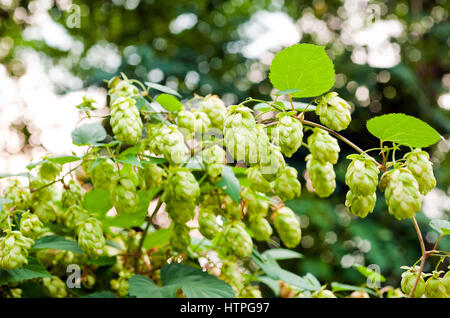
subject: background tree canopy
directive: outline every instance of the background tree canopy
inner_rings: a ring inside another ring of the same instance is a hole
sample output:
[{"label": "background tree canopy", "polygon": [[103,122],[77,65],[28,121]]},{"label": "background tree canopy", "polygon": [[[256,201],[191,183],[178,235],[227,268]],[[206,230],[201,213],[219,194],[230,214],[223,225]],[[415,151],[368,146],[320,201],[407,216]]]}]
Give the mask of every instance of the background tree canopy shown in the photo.
[{"label": "background tree canopy", "polygon": [[[13,1],[0,1],[0,61],[7,71],[3,76],[18,81],[27,71],[26,54],[36,53],[57,94],[64,94],[91,86],[105,87],[104,80],[120,73],[144,81],[158,82],[178,90],[184,98],[190,98],[194,92],[201,95],[215,93],[231,104],[249,97],[268,99],[272,89],[267,74],[273,55],[285,46],[298,42],[323,45],[336,66],[335,90],[354,106],[353,121],[344,136],[366,149],[378,146],[375,139],[368,133],[364,123],[371,117],[392,112],[406,113],[420,118],[436,128],[445,139],[431,149],[439,189],[430,194],[424,206],[427,213],[420,213],[417,217],[427,241],[432,242],[437,237],[428,226],[428,217],[449,218],[450,165],[448,141],[450,126],[449,2],[445,0],[427,1],[327,1],[209,0],[187,1],[125,0],[103,1]],[[365,281],[352,264],[378,264],[389,283],[398,285],[402,266],[420,257],[420,250],[411,222],[394,220],[388,214],[383,200],[379,199],[374,213],[365,219],[357,219],[347,213],[343,204],[347,188],[344,183],[344,174],[349,161],[343,158],[352,150],[341,143],[343,154],[336,168],[338,187],[330,199],[321,200],[304,190],[301,198],[287,204],[300,215],[304,234],[299,250],[305,257],[299,260],[285,261],[284,266],[299,273],[310,272],[322,280],[360,284]],[[8,123],[24,138],[23,151],[28,145],[33,132],[28,121],[18,119]],[[298,152],[289,162],[303,171],[306,152]],[[442,250],[450,250],[450,240],[442,239]]]}]

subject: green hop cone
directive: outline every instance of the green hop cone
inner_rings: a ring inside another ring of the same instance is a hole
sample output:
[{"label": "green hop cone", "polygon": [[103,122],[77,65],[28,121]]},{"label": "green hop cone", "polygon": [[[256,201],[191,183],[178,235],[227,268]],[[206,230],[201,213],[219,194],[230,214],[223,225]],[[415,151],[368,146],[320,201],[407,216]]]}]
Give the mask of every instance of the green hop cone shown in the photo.
[{"label": "green hop cone", "polygon": [[138,204],[139,199],[136,190],[136,185],[132,178],[124,175],[116,178],[112,185],[110,195],[111,201],[113,205],[118,213],[132,213],[135,209]]},{"label": "green hop cone", "polygon": [[89,216],[88,211],[77,205],[73,205],[67,209],[64,214],[64,223],[66,227],[74,231],[83,223],[89,218]]},{"label": "green hop cone", "polygon": [[265,179],[258,166],[254,166],[247,169],[246,174],[247,172],[247,177],[251,188],[259,192],[266,193],[268,193],[272,191],[272,184],[268,181]]},{"label": "green hop cone", "polygon": [[447,293],[446,286],[445,286],[443,281],[439,276],[439,272],[433,272],[433,275],[429,278],[427,280],[425,284],[425,296],[428,298],[448,298],[450,297]]},{"label": "green hop cone", "polygon": [[319,161],[323,163],[329,162],[333,164],[336,164],[338,160],[340,149],[337,140],[333,137],[326,131],[322,129],[318,128],[314,128],[313,134],[308,137],[308,146],[311,153],[314,158]]},{"label": "green hop cone", "polygon": [[190,244],[191,239],[190,238],[190,234],[189,236],[190,229],[187,225],[180,223],[175,223],[170,238],[170,244],[172,248],[176,251],[181,253],[185,253]]},{"label": "green hop cone", "polygon": [[346,158],[353,159],[346,171],[345,180],[346,183],[354,194],[365,196],[375,193],[378,183],[378,178],[379,170],[375,162],[369,158],[365,156],[359,155],[351,155]]},{"label": "green hop cone", "polygon": [[119,273],[119,277],[120,278],[111,280],[111,288],[116,291],[120,297],[124,297],[128,295],[129,289],[129,279],[132,275],[133,274],[122,271]]},{"label": "green hop cone", "polygon": [[230,196],[226,196],[222,199],[225,205],[225,216],[230,219],[235,220],[240,220],[243,216],[242,210],[240,204],[235,202]]},{"label": "green hop cone", "polygon": [[55,180],[57,176],[58,177],[62,170],[62,165],[57,163],[49,162],[44,162],[40,167],[39,172],[39,176],[43,179],[50,181]]},{"label": "green hop cone", "polygon": [[374,193],[370,194],[366,196],[359,195],[355,195],[350,189],[346,196],[345,206],[347,207],[347,211],[352,214],[359,217],[363,218],[367,216],[367,214],[372,212],[375,206],[376,200],[376,194]]},{"label": "green hop cone", "polygon": [[52,276],[51,278],[47,277],[46,277],[42,279],[44,292],[50,297],[53,298],[63,298],[67,297],[67,295],[66,284],[60,278],[56,276]]},{"label": "green hop cone", "polygon": [[20,225],[20,231],[24,236],[29,237],[34,239],[40,234],[43,232],[43,224],[39,219],[37,215],[31,214],[31,213],[27,211],[27,212],[23,213],[21,218]]},{"label": "green hop cone", "polygon": [[322,97],[319,102],[316,109],[316,113],[320,118],[321,123],[332,130],[339,131],[347,128],[350,123],[351,119],[351,107],[346,101],[339,97],[336,92],[331,92]]},{"label": "green hop cone", "polygon": [[19,231],[10,231],[8,230],[5,237],[0,238],[0,267],[5,270],[19,268],[28,263],[27,258],[29,249],[31,248],[34,243],[32,239],[25,236]]},{"label": "green hop cone", "polygon": [[433,173],[433,169],[431,161],[429,159],[429,154],[419,148],[418,148],[408,153],[405,156],[406,159],[405,164],[417,181],[419,186],[419,190],[421,194],[425,195],[431,191],[436,185],[436,180]]},{"label": "green hop cone", "polygon": [[274,226],[277,231],[280,238],[284,245],[289,248],[293,248],[297,246],[300,242],[301,238],[301,231],[300,224],[299,220],[293,211],[287,207],[282,207],[275,211],[274,215],[272,217]]},{"label": "green hop cone", "polygon": [[144,182],[144,187],[148,190],[149,190],[156,187],[160,187],[163,183],[164,179],[167,175],[163,168],[162,168],[156,164],[149,163],[144,165],[144,168],[142,172],[142,176],[143,176],[141,180]]},{"label": "green hop cone", "polygon": [[164,124],[160,123],[154,123],[146,126],[146,137],[143,142],[143,145],[144,149],[148,150],[152,153],[156,155],[161,155],[163,152],[163,136],[162,132],[167,130],[167,128]]},{"label": "green hop cone", "polygon": [[202,152],[202,157],[203,161],[206,165],[208,175],[213,178],[217,178],[221,174],[222,170],[222,166],[226,163],[226,153],[223,148],[218,145],[214,145],[205,148]]},{"label": "green hop cone", "polygon": [[[61,198],[61,193],[59,189],[54,185],[48,185],[50,182],[40,177],[32,177],[30,180],[30,186],[35,192],[32,193],[31,200],[31,204],[33,208],[42,203],[40,202],[55,201],[59,201]],[[40,189],[37,191],[35,190]]]},{"label": "green hop cone", "polygon": [[417,182],[413,175],[409,171],[408,169],[400,168],[395,168],[390,174],[388,183],[385,192],[385,197],[389,213],[395,216],[399,220],[413,217],[421,208],[422,198],[419,191],[419,187]]},{"label": "green hop cone", "polygon": [[216,128],[223,129],[225,116],[227,110],[224,103],[218,96],[214,95],[209,95],[202,100],[200,106],[200,110],[206,114],[209,118],[212,126]]},{"label": "green hop cone", "polygon": [[136,86],[133,85],[131,81],[127,80],[123,80],[118,77],[114,77],[109,81],[108,85],[109,91],[107,92],[111,95],[133,96],[139,95],[139,91]]},{"label": "green hop cone", "polygon": [[221,271],[221,276],[228,284],[232,286],[235,291],[235,292],[241,290],[243,286],[243,282],[244,278],[242,273],[239,269],[239,267],[237,263],[230,260],[224,260],[222,264]]},{"label": "green hop cone", "polygon": [[96,258],[103,255],[105,251],[105,239],[103,233],[103,227],[101,221],[93,217],[89,217],[79,226],[78,231],[78,243],[81,248],[85,254],[92,258]]},{"label": "green hop cone", "polygon": [[272,134],[272,139],[281,149],[281,151],[285,156],[290,157],[299,149],[302,143],[303,135],[303,128],[302,123],[298,120],[291,116],[282,116],[279,120],[277,125]]},{"label": "green hop cone", "polygon": [[[403,273],[402,274],[401,285],[401,289],[407,296],[410,293],[415,283],[418,276],[418,273],[413,270],[412,272],[411,270]],[[421,275],[418,282],[413,294],[412,295],[413,298],[421,298],[422,296],[425,292],[425,282],[422,276]]]},{"label": "green hop cone", "polygon": [[245,225],[241,222],[234,222],[229,225],[224,234],[226,243],[231,250],[233,254],[240,258],[244,258],[249,256],[252,252],[253,247],[253,243],[251,237],[245,229]]},{"label": "green hop cone", "polygon": [[14,206],[16,210],[28,210],[31,204],[31,198],[32,196],[28,188],[24,187],[20,185],[19,181],[16,180],[13,184],[8,187],[5,194],[5,198],[12,200],[12,203],[4,205],[8,210]]},{"label": "green hop cone", "polygon": [[450,271],[447,271],[445,275],[443,276],[442,281],[444,286],[446,290],[447,295],[449,295],[450,297]]},{"label": "green hop cone", "polygon": [[324,289],[322,289],[314,293],[312,297],[315,298],[337,298],[332,291]]},{"label": "green hop cone", "polygon": [[177,114],[177,124],[180,130],[185,136],[189,136],[193,134],[195,130],[195,120],[196,120],[194,115],[191,111],[183,110]]},{"label": "green hop cone", "polygon": [[300,196],[301,192],[301,184],[298,179],[298,173],[296,169],[292,167],[285,167],[280,173],[277,178],[275,182],[274,190],[281,200],[284,201],[291,200],[295,198]]},{"label": "green hop cone", "polygon": [[258,286],[256,285],[249,285],[242,289],[239,295],[239,298],[262,298],[262,295],[260,290]]},{"label": "green hop cone", "polygon": [[335,174],[332,164],[328,162],[326,163],[322,163],[315,159],[311,154],[306,157],[307,162],[306,167],[314,190],[319,197],[324,198],[330,196],[334,191],[336,187]]},{"label": "green hop cone", "polygon": [[284,158],[281,152],[279,147],[272,145],[270,145],[268,149],[268,153],[260,157],[259,167],[262,175],[266,180],[270,182],[274,181],[279,173],[286,165]]},{"label": "green hop cone", "polygon": [[249,217],[257,217],[255,216],[263,217],[267,216],[269,209],[269,201],[266,199],[260,197],[253,191],[249,188],[242,188],[241,192],[241,196],[246,207],[246,212]]},{"label": "green hop cone", "polygon": [[165,191],[163,195],[163,202],[166,202],[164,198],[169,198],[181,201],[194,201],[198,198],[200,194],[200,190],[199,185],[193,174],[189,171],[185,169],[177,169],[171,173],[168,179],[167,184]]},{"label": "green hop cone", "polygon": [[195,119],[194,124],[194,132],[200,134],[204,134],[208,129],[211,125],[211,122],[207,114],[199,110],[193,109],[192,112],[194,116]]},{"label": "green hop cone", "polygon": [[[234,105],[227,108],[227,111],[225,115],[224,124],[224,129],[229,128],[239,128],[244,127],[248,129],[255,128],[256,124],[255,118],[252,113],[253,112],[250,108],[243,106]],[[224,131],[224,135],[226,134]]]},{"label": "green hop cone", "polygon": [[87,170],[89,170],[88,174],[90,175],[92,183],[95,189],[109,189],[111,185],[111,179],[115,176],[116,172],[116,168],[113,161],[110,159],[106,159],[101,161],[98,165],[93,166]]},{"label": "green hop cone", "polygon": [[58,215],[59,215],[60,211],[59,207],[52,201],[47,201],[49,202],[45,202],[41,203],[34,208],[34,214],[37,215],[40,220],[45,223],[51,222],[56,220]]},{"label": "green hop cone", "polygon": [[263,217],[259,216],[255,216],[257,217],[251,217],[249,220],[249,227],[253,234],[253,237],[258,241],[268,241],[273,232],[272,228],[269,223],[269,221]]},{"label": "green hop cone", "polygon": [[72,180],[70,180],[68,186],[67,184],[68,189],[65,190],[62,194],[62,204],[63,208],[67,208],[73,205],[80,204],[82,200],[82,192],[81,187],[79,184]]},{"label": "green hop cone", "polygon": [[184,162],[189,153],[189,149],[187,147],[184,142],[184,137],[176,125],[172,125],[165,127],[161,130],[163,147],[162,148],[162,152],[165,158],[173,165],[178,165]]},{"label": "green hop cone", "polygon": [[195,203],[190,201],[172,199],[167,200],[165,208],[171,218],[176,222],[181,223],[185,223],[193,219],[195,215]]},{"label": "green hop cone", "polygon": [[220,226],[217,222],[215,213],[211,209],[202,207],[200,207],[199,215],[198,219],[199,229],[200,233],[206,238],[209,239],[213,239],[220,230]]},{"label": "green hop cone", "polygon": [[134,145],[138,143],[141,137],[143,125],[135,100],[131,98],[122,96],[113,100],[111,107],[111,116],[110,123],[114,134],[118,140],[126,144],[130,145]]}]

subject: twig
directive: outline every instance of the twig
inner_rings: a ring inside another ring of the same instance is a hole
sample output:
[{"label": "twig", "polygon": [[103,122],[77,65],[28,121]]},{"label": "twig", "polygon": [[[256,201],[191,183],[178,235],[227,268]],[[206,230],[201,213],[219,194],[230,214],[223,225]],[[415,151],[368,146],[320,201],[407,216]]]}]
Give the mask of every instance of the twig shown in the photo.
[{"label": "twig", "polygon": [[30,192],[33,193],[41,190],[58,182],[63,182],[64,178],[70,174],[81,166],[81,164],[80,164],[75,167],[71,169],[64,175],[60,178],[53,181],[40,187],[36,189],[30,189]]},{"label": "twig", "polygon": [[407,298],[411,298],[416,288],[422,273],[427,256],[427,252],[425,248],[424,242],[419,226],[415,218],[416,217],[412,217],[412,220],[418,236],[420,242],[422,253],[422,257],[420,266],[416,281],[415,282]]}]

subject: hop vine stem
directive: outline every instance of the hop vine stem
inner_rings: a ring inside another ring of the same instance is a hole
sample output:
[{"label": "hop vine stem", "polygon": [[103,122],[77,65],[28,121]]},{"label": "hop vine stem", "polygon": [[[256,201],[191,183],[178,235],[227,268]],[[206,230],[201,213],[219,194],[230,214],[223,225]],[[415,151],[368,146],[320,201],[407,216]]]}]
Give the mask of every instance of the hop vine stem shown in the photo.
[{"label": "hop vine stem", "polygon": [[[411,298],[416,288],[424,268],[426,257],[427,259],[427,250],[426,252],[424,241],[418,224],[415,218],[416,217],[412,217],[412,220],[418,236],[421,247],[422,255],[421,262],[417,278],[412,289],[411,290],[407,298]],[[437,241],[436,244],[437,245],[439,241]]]}]

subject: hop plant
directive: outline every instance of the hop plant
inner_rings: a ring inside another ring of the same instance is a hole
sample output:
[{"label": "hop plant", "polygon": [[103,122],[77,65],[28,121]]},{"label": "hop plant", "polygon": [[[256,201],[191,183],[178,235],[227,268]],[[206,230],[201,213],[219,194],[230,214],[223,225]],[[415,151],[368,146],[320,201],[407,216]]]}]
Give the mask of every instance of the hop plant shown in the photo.
[{"label": "hop plant", "polygon": [[220,230],[220,226],[217,222],[215,212],[210,209],[206,207],[200,207],[199,216],[198,218],[199,228],[200,233],[206,238],[209,239],[213,239]]},{"label": "hop plant", "polygon": [[258,192],[267,193],[271,192],[273,187],[271,183],[265,179],[258,166],[255,166],[248,168],[246,172],[247,173],[247,177],[250,184],[250,187]]},{"label": "hop plant", "polygon": [[260,289],[255,285],[249,285],[242,289],[239,295],[240,298],[262,298],[262,295]]},{"label": "hop plant", "polygon": [[70,180],[68,186],[67,184],[68,188],[62,194],[62,204],[63,208],[67,208],[73,205],[76,205],[81,203],[82,197],[82,193],[81,186],[74,181]]},{"label": "hop plant", "polygon": [[417,182],[413,175],[406,168],[396,168],[390,172],[389,180],[385,192],[385,197],[389,213],[395,216],[399,220],[413,217],[421,208],[422,198],[419,191],[419,187]]},{"label": "hop plant", "polygon": [[66,284],[57,276],[53,276],[50,278],[51,277],[46,277],[42,279],[44,291],[49,297],[54,298],[65,298],[67,295]]},{"label": "hop plant", "polygon": [[219,129],[223,129],[225,116],[227,110],[224,103],[218,96],[214,95],[209,95],[202,100],[200,106],[200,110],[206,114],[209,118],[212,126]]},{"label": "hop plant", "polygon": [[170,164],[177,165],[181,164],[189,153],[189,151],[184,142],[184,136],[179,130],[176,125],[169,125],[171,126],[165,127],[161,130],[163,147],[162,148],[162,152],[164,156],[169,162]]},{"label": "hop plant", "polygon": [[19,268],[28,263],[27,258],[29,250],[35,242],[30,238],[25,236],[19,231],[12,231],[8,230],[5,237],[0,238],[0,268],[7,270],[12,269]]},{"label": "hop plant", "polygon": [[243,287],[243,280],[244,280],[242,272],[241,272],[237,263],[231,260],[224,260],[222,264],[221,271],[221,276],[226,282],[232,286],[236,293],[240,293],[239,292]]},{"label": "hop plant", "polygon": [[347,211],[358,217],[365,218],[367,214],[372,212],[375,206],[376,200],[376,194],[374,193],[365,196],[361,195],[355,195],[350,189],[346,196],[345,206],[347,207]]},{"label": "hop plant", "polygon": [[111,179],[115,176],[116,172],[116,168],[113,161],[109,158],[103,160],[97,165],[87,170],[90,170],[88,174],[90,175],[93,186],[97,189],[109,189],[111,185]]},{"label": "hop plant", "polygon": [[332,291],[326,289],[322,289],[316,292],[311,296],[314,298],[337,298]]},{"label": "hop plant", "polygon": [[111,107],[111,116],[110,123],[114,134],[118,140],[124,143],[129,145],[133,145],[137,144],[141,137],[142,133],[143,125],[135,100],[129,97],[122,96],[113,100]]},{"label": "hop plant", "polygon": [[27,212],[23,213],[21,218],[20,225],[20,231],[24,236],[29,237],[35,239],[38,235],[42,233],[43,229],[43,223],[39,220],[38,216],[27,211]]},{"label": "hop plant", "polygon": [[167,177],[167,173],[164,171],[165,170],[156,164],[148,163],[146,165],[145,163],[142,173],[142,180],[144,184],[144,187],[148,190],[157,187],[161,186],[163,182],[165,177]]},{"label": "hop plant", "polygon": [[39,176],[43,179],[49,181],[56,179],[56,177],[60,174],[62,170],[62,166],[60,164],[52,162],[44,162],[40,167],[39,172]]},{"label": "hop plant", "polygon": [[253,237],[258,241],[268,241],[273,232],[272,228],[269,223],[268,220],[261,216],[254,216],[256,217],[251,217],[249,220],[249,227],[253,234]]},{"label": "hop plant", "polygon": [[311,154],[306,157],[307,162],[306,167],[314,190],[319,197],[324,198],[330,196],[334,191],[336,187],[335,174],[332,164],[328,162],[322,163],[315,159]]},{"label": "hop plant", "polygon": [[316,109],[316,113],[319,117],[322,124],[335,131],[340,131],[347,128],[350,123],[351,119],[351,107],[346,101],[339,97],[336,92],[331,92],[322,97],[319,101]]},{"label": "hop plant", "polygon": [[443,276],[442,281],[443,284],[446,290],[447,295],[450,297],[450,271],[447,271],[445,275]]},{"label": "hop plant", "polygon": [[360,155],[351,155],[346,158],[352,159],[352,161],[348,167],[345,177],[345,181],[353,193],[359,195],[363,196],[367,196],[375,193],[378,183],[378,178],[379,170],[377,166],[374,161],[367,157]]},{"label": "hop plant", "polygon": [[425,296],[428,298],[448,298],[450,297],[447,293],[447,291],[443,281],[439,277],[439,272],[433,272],[432,277],[428,278],[425,284]]},{"label": "hop plant", "polygon": [[112,99],[114,99],[118,97],[119,96],[132,96],[139,95],[139,91],[136,86],[135,86],[128,80],[123,80],[118,77],[114,77],[109,81],[108,86],[109,90],[109,94],[112,95]]},{"label": "hop plant", "polygon": [[78,231],[78,244],[87,255],[92,258],[96,258],[103,255],[105,251],[105,239],[103,233],[102,223],[97,219],[93,217],[89,217],[79,226]]},{"label": "hop plant", "polygon": [[47,181],[40,177],[31,177],[30,180],[30,188],[34,191],[31,196],[31,205],[33,208],[39,205],[43,202],[52,201],[59,201],[61,198],[61,193],[55,184],[49,185],[49,181]]},{"label": "hop plant", "polygon": [[206,168],[207,172],[212,178],[216,178],[220,175],[222,171],[222,167],[226,162],[226,154],[225,150],[221,147],[217,145],[213,145],[204,149],[202,152],[202,159],[206,164]]},{"label": "hop plant", "polygon": [[433,173],[433,169],[431,161],[429,159],[429,154],[419,148],[415,148],[412,152],[407,153],[404,158],[406,159],[405,164],[417,181],[419,186],[419,190],[421,194],[425,195],[431,191],[436,185],[436,180]]},{"label": "hop plant", "polygon": [[337,140],[333,137],[326,131],[319,128],[315,128],[313,134],[308,137],[308,146],[311,153],[314,158],[319,161],[323,163],[329,162],[333,164],[337,163],[340,150]]},{"label": "hop plant", "polygon": [[[409,270],[402,273],[401,285],[401,289],[407,296],[410,293],[417,279],[418,275],[414,268],[413,270]],[[421,298],[422,296],[425,292],[425,282],[422,276],[423,275],[421,275],[418,282],[413,294],[412,295],[413,298]]]},{"label": "hop plant", "polygon": [[224,235],[227,247],[229,247],[233,254],[240,258],[244,258],[249,256],[252,253],[253,245],[252,239],[245,229],[245,225],[241,222],[234,222],[229,224],[226,229]]},{"label": "hop plant", "polygon": [[277,125],[272,134],[272,139],[281,149],[281,151],[285,156],[290,157],[299,149],[302,143],[303,135],[303,125],[299,120],[295,119],[291,116],[286,115],[279,118]]},{"label": "hop plant", "polygon": [[291,167],[287,167],[281,171],[277,178],[275,182],[274,190],[281,200],[284,201],[290,200],[300,196],[301,192],[301,185],[298,179],[298,173],[296,169]]},{"label": "hop plant", "polygon": [[186,252],[191,240],[190,237],[189,233],[190,229],[187,225],[180,223],[175,223],[173,230],[170,237],[170,244],[173,249],[178,252],[182,253]]},{"label": "hop plant", "polygon": [[293,248],[297,246],[300,242],[301,238],[301,231],[299,219],[298,219],[293,211],[287,207],[282,207],[277,209],[272,217],[274,226],[281,240],[287,248]]},{"label": "hop plant", "polygon": [[135,209],[138,203],[139,199],[136,190],[136,184],[130,176],[123,175],[116,178],[112,185],[110,194],[112,203],[118,213],[132,213]]},{"label": "hop plant", "polygon": [[32,196],[28,189],[20,185],[19,181],[16,180],[13,184],[10,185],[6,191],[5,196],[6,199],[9,199],[13,202],[9,204],[5,204],[5,208],[11,208],[14,206],[16,210],[28,210],[31,205],[31,198]]}]

